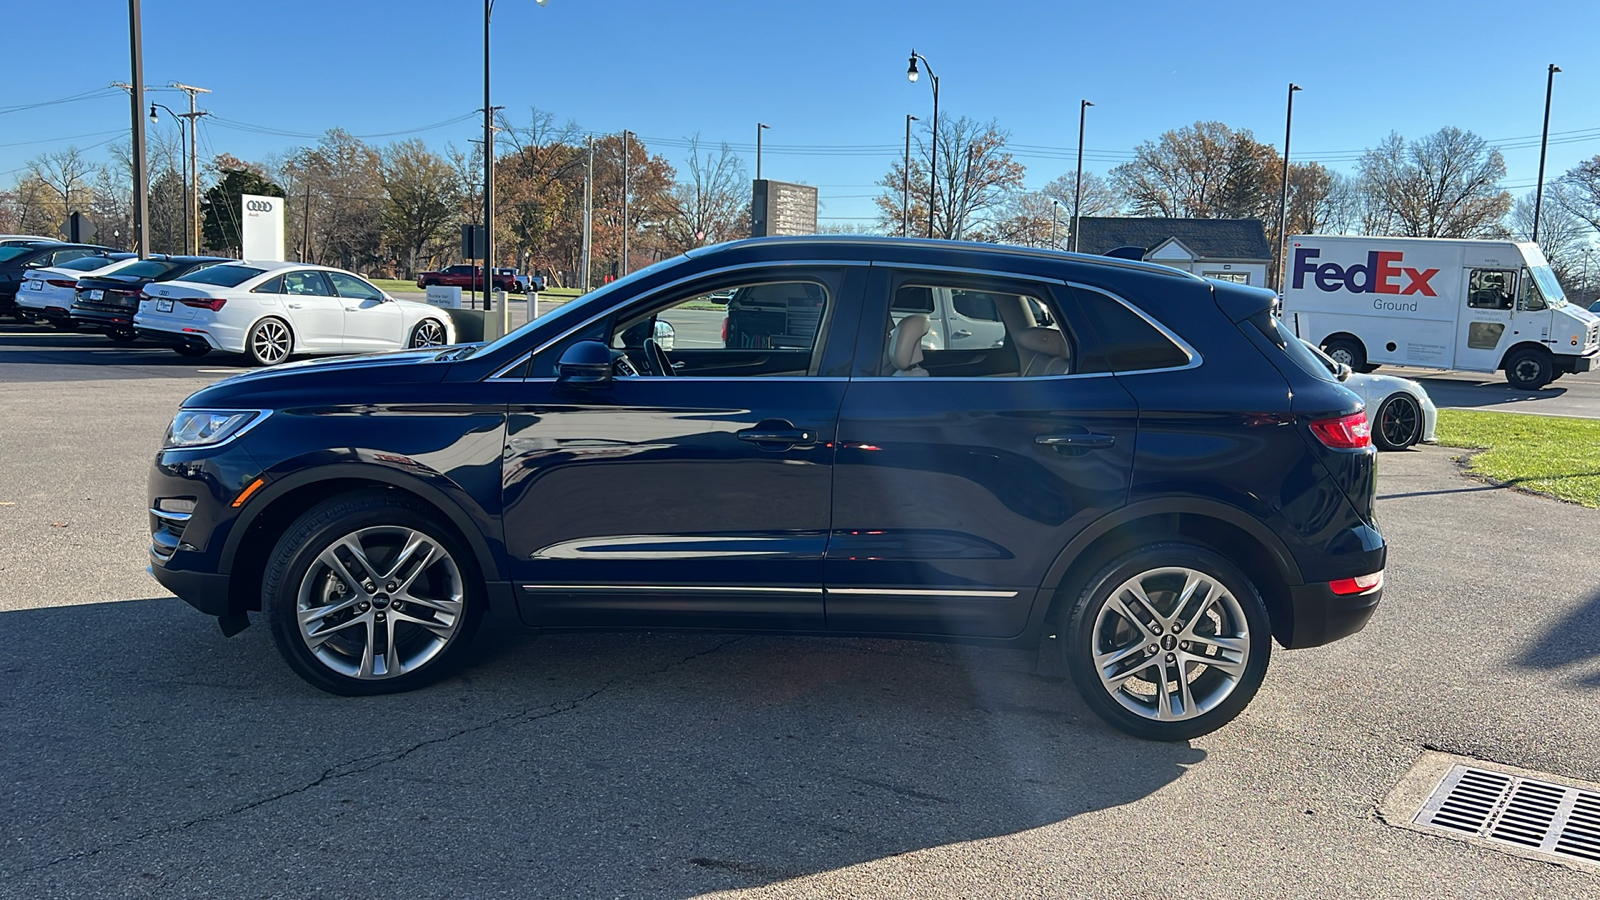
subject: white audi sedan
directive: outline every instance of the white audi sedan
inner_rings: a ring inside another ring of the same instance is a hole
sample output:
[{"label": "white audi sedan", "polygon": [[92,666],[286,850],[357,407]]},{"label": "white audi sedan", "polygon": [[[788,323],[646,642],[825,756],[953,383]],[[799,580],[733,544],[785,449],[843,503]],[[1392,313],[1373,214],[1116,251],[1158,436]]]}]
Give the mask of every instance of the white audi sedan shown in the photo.
[{"label": "white audi sedan", "polygon": [[109,253],[111,254],[85,256],[50,267],[27,270],[17,292],[16,302],[19,313],[47,319],[56,329],[72,328],[70,310],[75,299],[77,280],[86,275],[109,275],[138,261],[137,255],[130,253]]},{"label": "white audi sedan", "polygon": [[453,325],[445,311],[424,303],[394,299],[358,276],[339,269],[303,263],[247,261],[210,266],[170,282],[156,282],[146,286],[133,326],[138,337],[172,346],[181,356],[201,356],[213,350],[244,354],[255,365],[275,365],[296,354],[341,354],[438,346],[454,343]]}]

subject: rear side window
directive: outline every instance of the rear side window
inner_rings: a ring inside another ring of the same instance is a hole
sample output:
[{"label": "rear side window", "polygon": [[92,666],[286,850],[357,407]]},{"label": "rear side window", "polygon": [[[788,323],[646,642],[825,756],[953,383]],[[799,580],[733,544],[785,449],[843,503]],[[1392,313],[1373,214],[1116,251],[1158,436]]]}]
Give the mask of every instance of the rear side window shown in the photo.
[{"label": "rear side window", "polygon": [[1337,383],[1336,364],[1319,350],[1292,334],[1282,321],[1269,310],[1263,310],[1248,317],[1248,322],[1288,356],[1298,368],[1321,380]]},{"label": "rear side window", "polygon": [[163,275],[175,268],[176,264],[170,262],[157,260],[144,260],[130,265],[120,270],[117,274],[133,277],[159,280],[159,276]]},{"label": "rear side window", "polygon": [[1095,290],[1074,287],[1073,292],[1093,339],[1084,351],[1081,372],[1126,372],[1181,367],[1190,363],[1189,354],[1144,317],[1116,299]]},{"label": "rear side window", "polygon": [[262,274],[267,270],[241,265],[219,265],[203,269],[186,276],[183,281],[229,287],[233,287]]}]

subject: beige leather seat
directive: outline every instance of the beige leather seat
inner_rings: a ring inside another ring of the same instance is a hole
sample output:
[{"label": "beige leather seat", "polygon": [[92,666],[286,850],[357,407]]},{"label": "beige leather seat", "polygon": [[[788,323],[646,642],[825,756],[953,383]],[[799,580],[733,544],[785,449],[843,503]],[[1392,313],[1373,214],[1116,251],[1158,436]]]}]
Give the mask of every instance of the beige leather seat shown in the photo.
[{"label": "beige leather seat", "polygon": [[1011,335],[1019,356],[1019,376],[1026,377],[1064,375],[1070,373],[1070,348],[1062,332],[1053,328],[1036,326],[1022,329]]},{"label": "beige leather seat", "polygon": [[930,316],[918,313],[905,316],[890,333],[887,351],[887,374],[894,376],[926,377],[930,374],[920,366],[924,356],[921,345],[922,338],[930,332],[932,328]]}]

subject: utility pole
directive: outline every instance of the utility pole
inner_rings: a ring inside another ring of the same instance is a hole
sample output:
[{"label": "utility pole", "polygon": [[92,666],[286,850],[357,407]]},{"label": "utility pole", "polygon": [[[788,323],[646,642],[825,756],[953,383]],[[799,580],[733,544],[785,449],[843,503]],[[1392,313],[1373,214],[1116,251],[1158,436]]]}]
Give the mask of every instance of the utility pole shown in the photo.
[{"label": "utility pole", "polygon": [[762,131],[770,129],[770,126],[758,122],[756,149],[756,180],[761,180],[762,162]]},{"label": "utility pole", "polygon": [[142,61],[142,32],[140,0],[129,0],[131,76],[130,90],[132,114],[132,173],[134,197],[133,219],[135,250],[140,258],[148,258],[148,192],[146,164],[146,140],[143,102],[144,98],[144,77]]},{"label": "utility pole", "polygon": [[1096,104],[1083,98],[1080,102],[1080,122],[1074,188],[1074,199],[1070,240],[1070,244],[1072,252],[1078,252],[1079,246],[1079,241],[1081,198],[1081,189],[1083,168],[1084,139],[1086,119],[1086,109]]},{"label": "utility pole", "polygon": [[587,138],[587,159],[584,186],[584,202],[582,248],[582,265],[581,286],[584,293],[588,293],[591,288],[592,254],[593,196],[594,155],[593,135]]},{"label": "utility pole", "polygon": [[628,152],[629,144],[629,132],[625,129],[622,134],[622,167],[623,185],[622,208],[622,259],[619,277],[628,275],[629,245],[629,160]]},{"label": "utility pole", "polygon": [[916,116],[907,114],[905,125],[905,146],[903,166],[902,193],[902,213],[901,234],[903,238],[908,236],[910,211],[909,206],[909,174],[911,131],[911,122],[920,120]]},{"label": "utility pole", "polygon": [[1548,68],[1547,89],[1541,145],[1541,149],[1533,224],[1532,239],[1537,244],[1539,234],[1547,147],[1549,131],[1549,122],[1554,74],[1563,71],[1553,63]]},{"label": "utility pole", "polygon": [[[301,262],[309,262],[309,246],[310,242],[309,219],[311,196],[311,188],[308,180],[305,190],[302,229],[302,239]],[[243,252],[242,246],[239,252]]]},{"label": "utility pole", "polygon": [[1274,255],[1273,285],[1281,294],[1285,265],[1284,255],[1287,237],[1287,203],[1290,169],[1290,139],[1292,131],[1292,114],[1294,94],[1303,89],[1291,82],[1288,87],[1287,97],[1285,143],[1283,157],[1282,189],[1280,204],[1279,233]]},{"label": "utility pole", "polygon": [[172,82],[170,86],[188,93],[190,111],[186,114],[178,114],[188,120],[189,144],[189,164],[188,168],[190,184],[186,185],[186,220],[190,227],[190,233],[185,236],[186,250],[192,254],[198,254],[200,229],[198,203],[197,138],[197,123],[199,118],[210,114],[196,109],[197,93],[211,93],[209,89]]}]

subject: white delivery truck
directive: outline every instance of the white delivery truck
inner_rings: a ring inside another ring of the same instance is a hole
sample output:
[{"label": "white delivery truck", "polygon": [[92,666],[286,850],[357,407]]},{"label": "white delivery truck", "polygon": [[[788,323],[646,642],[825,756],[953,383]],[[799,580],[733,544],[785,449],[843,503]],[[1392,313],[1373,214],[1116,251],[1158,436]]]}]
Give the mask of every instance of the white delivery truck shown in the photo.
[{"label": "white delivery truck", "polygon": [[1330,356],[1362,372],[1387,364],[1484,372],[1503,370],[1510,385],[1533,391],[1566,374],[1592,370],[1600,353],[1600,318],[1569,303],[1539,247],[1531,242],[1481,240],[1307,235],[1289,238],[1282,315],[1298,336],[1321,346]]}]

